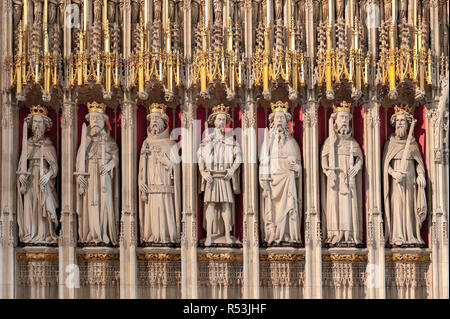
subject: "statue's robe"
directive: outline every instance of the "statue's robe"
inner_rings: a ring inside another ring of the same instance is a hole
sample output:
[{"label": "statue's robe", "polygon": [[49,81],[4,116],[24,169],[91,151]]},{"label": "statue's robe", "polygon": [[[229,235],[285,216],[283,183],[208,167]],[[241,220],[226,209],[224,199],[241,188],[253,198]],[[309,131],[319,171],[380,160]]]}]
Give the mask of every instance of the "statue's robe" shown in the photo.
[{"label": "statue's robe", "polygon": [[[120,195],[119,190],[119,152],[118,147],[115,141],[105,129],[101,134],[106,137],[106,142],[101,141],[100,135],[92,137],[87,133],[86,140],[85,165],[86,172],[90,175],[86,176],[88,184],[85,193],[81,195],[77,192],[77,209],[79,224],[79,242],[87,244],[95,244],[102,243],[115,246],[118,245],[119,213],[118,200]],[[100,173],[102,163],[108,163],[112,160],[114,163],[114,168],[103,176]],[[80,172],[81,157],[80,156],[81,149],[80,147],[77,154],[76,171]],[[102,145],[105,145],[105,159],[103,159],[102,153]],[[90,127],[87,127],[87,132],[90,132]]]},{"label": "statue's robe", "polygon": [[[144,199],[140,190],[139,193],[139,206],[140,234],[141,242],[150,243],[174,243],[179,242],[180,236],[180,214],[181,210],[180,195],[180,164],[176,162],[177,154],[176,141],[170,140],[168,128],[159,135],[149,134],[143,143],[140,156],[138,180],[143,181],[149,187],[149,192],[147,195],[147,200]],[[164,158],[165,163],[170,163],[170,166],[166,166],[162,161],[157,158]]]},{"label": "statue's robe", "polygon": [[[265,138],[262,145],[260,157],[260,183],[267,181],[270,188],[270,198],[263,196],[262,191],[260,200],[261,210],[261,236],[269,245],[273,240],[277,243],[284,242],[301,243],[301,237],[300,230],[302,215],[302,182],[301,155],[299,145],[293,137],[289,135],[284,142],[278,142],[276,136],[265,134]],[[290,160],[294,160],[300,167],[298,173],[289,169],[289,164]]]},{"label": "statue's robe", "polygon": [[401,160],[406,143],[406,139],[399,139],[393,133],[389,138],[384,147],[383,156],[383,184],[385,212],[385,237],[389,244],[423,244],[424,242],[420,235],[420,228],[426,216],[427,209],[425,188],[420,188],[416,183],[417,175],[422,173],[425,177],[425,168],[417,142],[413,139],[410,145],[406,163],[406,177],[404,180],[404,185],[397,183],[388,172],[390,166],[394,170],[401,170]]},{"label": "statue's robe", "polygon": [[[205,170],[211,173],[214,181],[210,184],[201,176],[200,192],[204,192],[204,210],[209,203],[223,204],[231,204],[232,213],[230,225],[230,229],[226,230],[221,215],[222,210],[219,206],[215,214],[212,229],[212,235],[224,234],[231,231],[234,226],[235,221],[234,206],[234,194],[240,194],[240,168],[236,169],[231,179],[227,181],[224,178],[228,169],[229,169],[236,163],[242,163],[242,153],[240,148],[235,139],[231,136],[221,136],[218,133],[214,132],[203,139],[197,154],[199,161],[205,162]],[[206,230],[206,216],[205,211],[203,213],[203,226]]]},{"label": "statue's robe", "polygon": [[[27,148],[27,158],[20,157],[18,168],[19,172],[23,161],[27,160],[27,168],[30,175],[28,178],[28,185],[25,193],[23,195],[20,190],[21,186],[18,181],[17,218],[19,229],[19,240],[24,243],[41,244],[57,243],[57,237],[55,232],[58,222],[56,211],[58,204],[55,184],[58,171],[58,163],[56,151],[50,139],[46,137],[35,143],[33,137],[28,139]],[[44,176],[51,168],[52,174],[44,190],[42,190],[39,181],[41,177],[40,167],[42,159],[43,171]]]},{"label": "statue's robe", "polygon": [[[342,136],[338,135],[335,144],[335,164],[331,163],[330,153],[331,145],[329,136],[325,141],[321,151],[322,167],[321,179],[322,215],[323,234],[326,234],[325,242],[333,245],[342,243],[349,244],[362,244],[362,177],[363,155],[361,148],[355,139],[350,134]],[[333,187],[331,181],[324,173],[324,171],[333,167],[341,169],[336,171],[336,181]],[[355,177],[349,178],[348,173],[351,168],[357,164],[360,168]],[[346,241],[344,235],[346,231],[348,235],[348,240]]]}]

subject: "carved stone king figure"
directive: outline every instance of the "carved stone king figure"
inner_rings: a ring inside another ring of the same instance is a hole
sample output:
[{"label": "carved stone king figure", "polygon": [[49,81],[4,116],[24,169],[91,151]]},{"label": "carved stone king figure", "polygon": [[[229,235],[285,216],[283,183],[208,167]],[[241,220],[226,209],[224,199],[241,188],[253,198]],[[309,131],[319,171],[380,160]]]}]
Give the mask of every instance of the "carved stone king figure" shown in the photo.
[{"label": "carved stone king figure", "polygon": [[325,244],[331,246],[356,246],[362,243],[362,178],[361,169],[363,165],[363,153],[358,143],[352,136],[350,121],[352,117],[350,105],[344,101],[337,107],[333,106],[333,113],[330,118],[329,123],[329,136],[325,141],[321,151],[322,177],[322,224],[324,228],[325,240]]},{"label": "carved stone king figure", "polygon": [[[19,241],[25,244],[41,245],[57,243],[57,236],[54,232],[58,225],[58,221],[56,213],[58,206],[56,190],[56,178],[58,171],[58,163],[56,151],[50,139],[44,135],[45,131],[51,128],[52,124],[51,120],[47,115],[47,109],[43,106],[38,105],[30,107],[30,114],[25,118],[23,130],[22,143],[22,150],[17,171],[18,179],[18,212],[17,217],[19,229]],[[28,126],[31,126],[33,136],[28,139]]]},{"label": "carved stone king figure", "polygon": [[119,216],[118,199],[119,195],[118,174],[119,153],[117,144],[110,135],[106,124],[108,117],[105,113],[106,106],[102,103],[93,102],[88,104],[89,113],[85,116],[90,125],[83,124],[82,130],[81,143],[77,153],[76,170],[78,190],[77,195],[77,206],[79,233],[79,243],[86,245],[118,245],[118,230]]},{"label": "carved stone king figure", "polygon": [[241,149],[232,135],[225,134],[225,127],[231,120],[228,107],[221,104],[213,107],[213,112],[208,119],[208,124],[214,125],[214,132],[204,138],[198,151],[198,163],[201,176],[201,191],[205,193],[203,199],[205,206],[203,217],[203,224],[207,234],[205,242],[205,246],[209,246],[213,243],[221,243],[232,244],[233,240],[230,233],[234,225],[234,194],[240,194],[240,174],[239,167],[242,161]]},{"label": "carved stone king figure", "polygon": [[302,211],[302,182],[301,155],[299,146],[297,142],[290,132],[288,123],[291,119],[291,115],[288,112],[288,103],[279,102],[271,104],[272,112],[269,116],[270,128],[269,133],[266,129],[260,156],[260,171],[259,179],[262,190],[261,209],[261,215],[262,237],[269,245],[273,243],[279,244],[283,242],[290,243],[301,243],[300,230]]},{"label": "carved stone king figure", "polygon": [[175,148],[176,142],[169,138],[168,117],[165,112],[166,106],[163,104],[153,103],[149,108],[149,113],[147,117],[149,124],[147,131],[148,135],[144,141],[141,150],[139,165],[138,184],[139,182],[139,209],[140,231],[141,244],[154,243],[165,244],[170,243],[178,243],[180,239],[180,213],[181,209],[180,196],[180,165],[177,159],[177,148]]},{"label": "carved stone king figure", "polygon": [[390,135],[384,147],[383,158],[383,183],[385,210],[385,236],[388,244],[396,246],[419,246],[425,244],[420,235],[420,229],[422,224],[426,217],[427,209],[425,187],[426,187],[425,168],[418,145],[413,135],[415,121],[412,114],[412,107],[399,105],[395,107],[395,113],[391,118],[391,124],[395,129],[395,133]]}]

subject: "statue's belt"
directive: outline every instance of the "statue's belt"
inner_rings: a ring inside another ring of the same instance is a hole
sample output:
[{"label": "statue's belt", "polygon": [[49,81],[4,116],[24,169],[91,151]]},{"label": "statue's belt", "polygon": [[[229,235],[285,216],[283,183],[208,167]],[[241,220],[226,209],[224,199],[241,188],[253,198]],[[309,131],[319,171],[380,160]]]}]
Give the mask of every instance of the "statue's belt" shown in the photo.
[{"label": "statue's belt", "polygon": [[172,185],[148,185],[148,193],[174,193],[174,186]]},{"label": "statue's belt", "polygon": [[228,171],[210,171],[211,176],[214,178],[224,178],[226,176],[227,172]]}]

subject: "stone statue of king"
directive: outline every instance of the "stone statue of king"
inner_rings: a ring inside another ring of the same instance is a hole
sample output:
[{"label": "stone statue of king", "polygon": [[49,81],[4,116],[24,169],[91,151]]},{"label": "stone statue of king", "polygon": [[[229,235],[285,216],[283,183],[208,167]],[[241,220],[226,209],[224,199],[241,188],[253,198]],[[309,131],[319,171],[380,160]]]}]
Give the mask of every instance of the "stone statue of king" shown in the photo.
[{"label": "stone statue of king", "polygon": [[333,106],[333,113],[330,118],[329,123],[329,136],[325,141],[321,151],[322,179],[322,224],[324,228],[323,232],[325,235],[325,244],[330,246],[345,247],[353,247],[362,244],[362,179],[363,153],[357,141],[353,138],[350,123],[352,117],[350,104],[344,101],[337,107]]},{"label": "stone statue of king", "polygon": [[119,195],[118,174],[119,154],[118,147],[115,141],[110,135],[106,123],[109,117],[105,114],[106,104],[93,102],[88,104],[89,113],[85,116],[90,126],[83,124],[81,140],[77,155],[76,166],[76,172],[78,189],[76,205],[79,224],[79,243],[86,245],[97,245],[118,246],[119,213],[118,202]]},{"label": "stone statue of king", "polygon": [[301,244],[300,230],[302,211],[302,178],[301,155],[299,146],[297,142],[290,132],[289,122],[292,118],[288,111],[288,103],[279,102],[271,104],[272,112],[269,116],[270,127],[270,131],[266,130],[261,150],[260,159],[259,179],[262,190],[261,211],[262,238],[270,245],[274,242],[277,244],[285,243],[294,244]]},{"label": "stone statue of king", "polygon": [[229,244],[233,243],[230,233],[234,225],[234,214],[233,210],[234,198],[234,194],[240,193],[240,180],[239,167],[242,161],[241,149],[232,135],[228,136],[225,132],[226,125],[232,120],[229,114],[229,107],[220,104],[214,107],[212,113],[208,119],[208,124],[214,125],[214,132],[210,134],[203,139],[198,151],[198,163],[201,176],[202,177],[200,190],[204,192],[204,197],[205,211],[203,215],[203,224],[206,229],[207,236],[205,242],[205,246],[210,246],[212,243]]},{"label": "stone statue of king", "polygon": [[[17,218],[19,229],[19,241],[25,244],[39,245],[57,244],[57,236],[54,232],[58,225],[56,210],[58,206],[56,191],[56,178],[58,171],[58,163],[56,151],[50,139],[44,135],[45,131],[52,127],[52,121],[47,115],[47,109],[43,106],[38,105],[30,107],[30,113],[25,119],[23,130],[22,152],[20,157],[18,169],[18,181]],[[28,139],[27,136],[28,126],[31,126],[33,136]]]},{"label": "stone statue of king", "polygon": [[400,105],[395,106],[395,113],[391,118],[391,124],[395,129],[395,133],[390,135],[384,147],[383,158],[383,183],[385,210],[385,236],[388,244],[401,247],[404,246],[416,247],[424,244],[420,234],[421,226],[426,217],[427,209],[425,186],[426,188],[425,170],[425,166],[417,143],[413,135],[415,121],[412,114],[412,107]]},{"label": "stone statue of king", "polygon": [[163,104],[154,103],[149,106],[147,137],[144,141],[141,150],[139,165],[138,183],[139,185],[139,212],[140,234],[141,243],[145,245],[154,243],[161,244],[171,244],[178,243],[180,239],[180,210],[181,200],[180,196],[181,192],[180,187],[180,165],[177,159],[177,154],[176,141],[169,139],[168,117],[165,112],[166,106]]}]

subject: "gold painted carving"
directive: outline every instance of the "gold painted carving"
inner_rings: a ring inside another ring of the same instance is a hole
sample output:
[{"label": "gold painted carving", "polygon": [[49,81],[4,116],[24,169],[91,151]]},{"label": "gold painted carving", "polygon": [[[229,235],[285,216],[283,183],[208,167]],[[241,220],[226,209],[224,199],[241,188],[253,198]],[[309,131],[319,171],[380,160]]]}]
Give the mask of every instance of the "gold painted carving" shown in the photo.
[{"label": "gold painted carving", "polygon": [[220,254],[206,253],[208,254],[198,254],[198,261],[218,261],[237,262],[242,262],[243,260],[243,256],[241,255],[233,255],[228,253]]},{"label": "gold painted carving", "polygon": [[354,262],[362,262],[367,261],[368,257],[367,255],[346,254],[341,254],[343,255],[337,254],[333,254],[329,255],[323,255],[322,257],[322,261],[325,262],[337,262],[341,261]]},{"label": "gold painted carving", "polygon": [[430,257],[429,255],[409,254],[394,254],[390,256],[386,256],[386,262],[412,262],[423,263],[430,262]]},{"label": "gold painted carving", "polygon": [[137,259],[143,261],[180,261],[181,259],[181,255],[168,254],[164,253],[147,253],[143,254],[139,254],[137,255]]},{"label": "gold painted carving", "polygon": [[287,262],[290,261],[295,262],[304,261],[305,259],[305,255],[285,254],[270,254],[266,255],[261,255],[260,257],[260,261],[283,261]]},{"label": "gold painted carving", "polygon": [[120,258],[119,254],[105,253],[90,253],[86,254],[78,254],[77,256],[78,260],[95,261],[102,261],[119,260]]},{"label": "gold painted carving", "polygon": [[34,260],[48,261],[51,260],[58,260],[58,254],[56,253],[18,253],[17,256],[17,260],[23,260],[27,261]]}]

